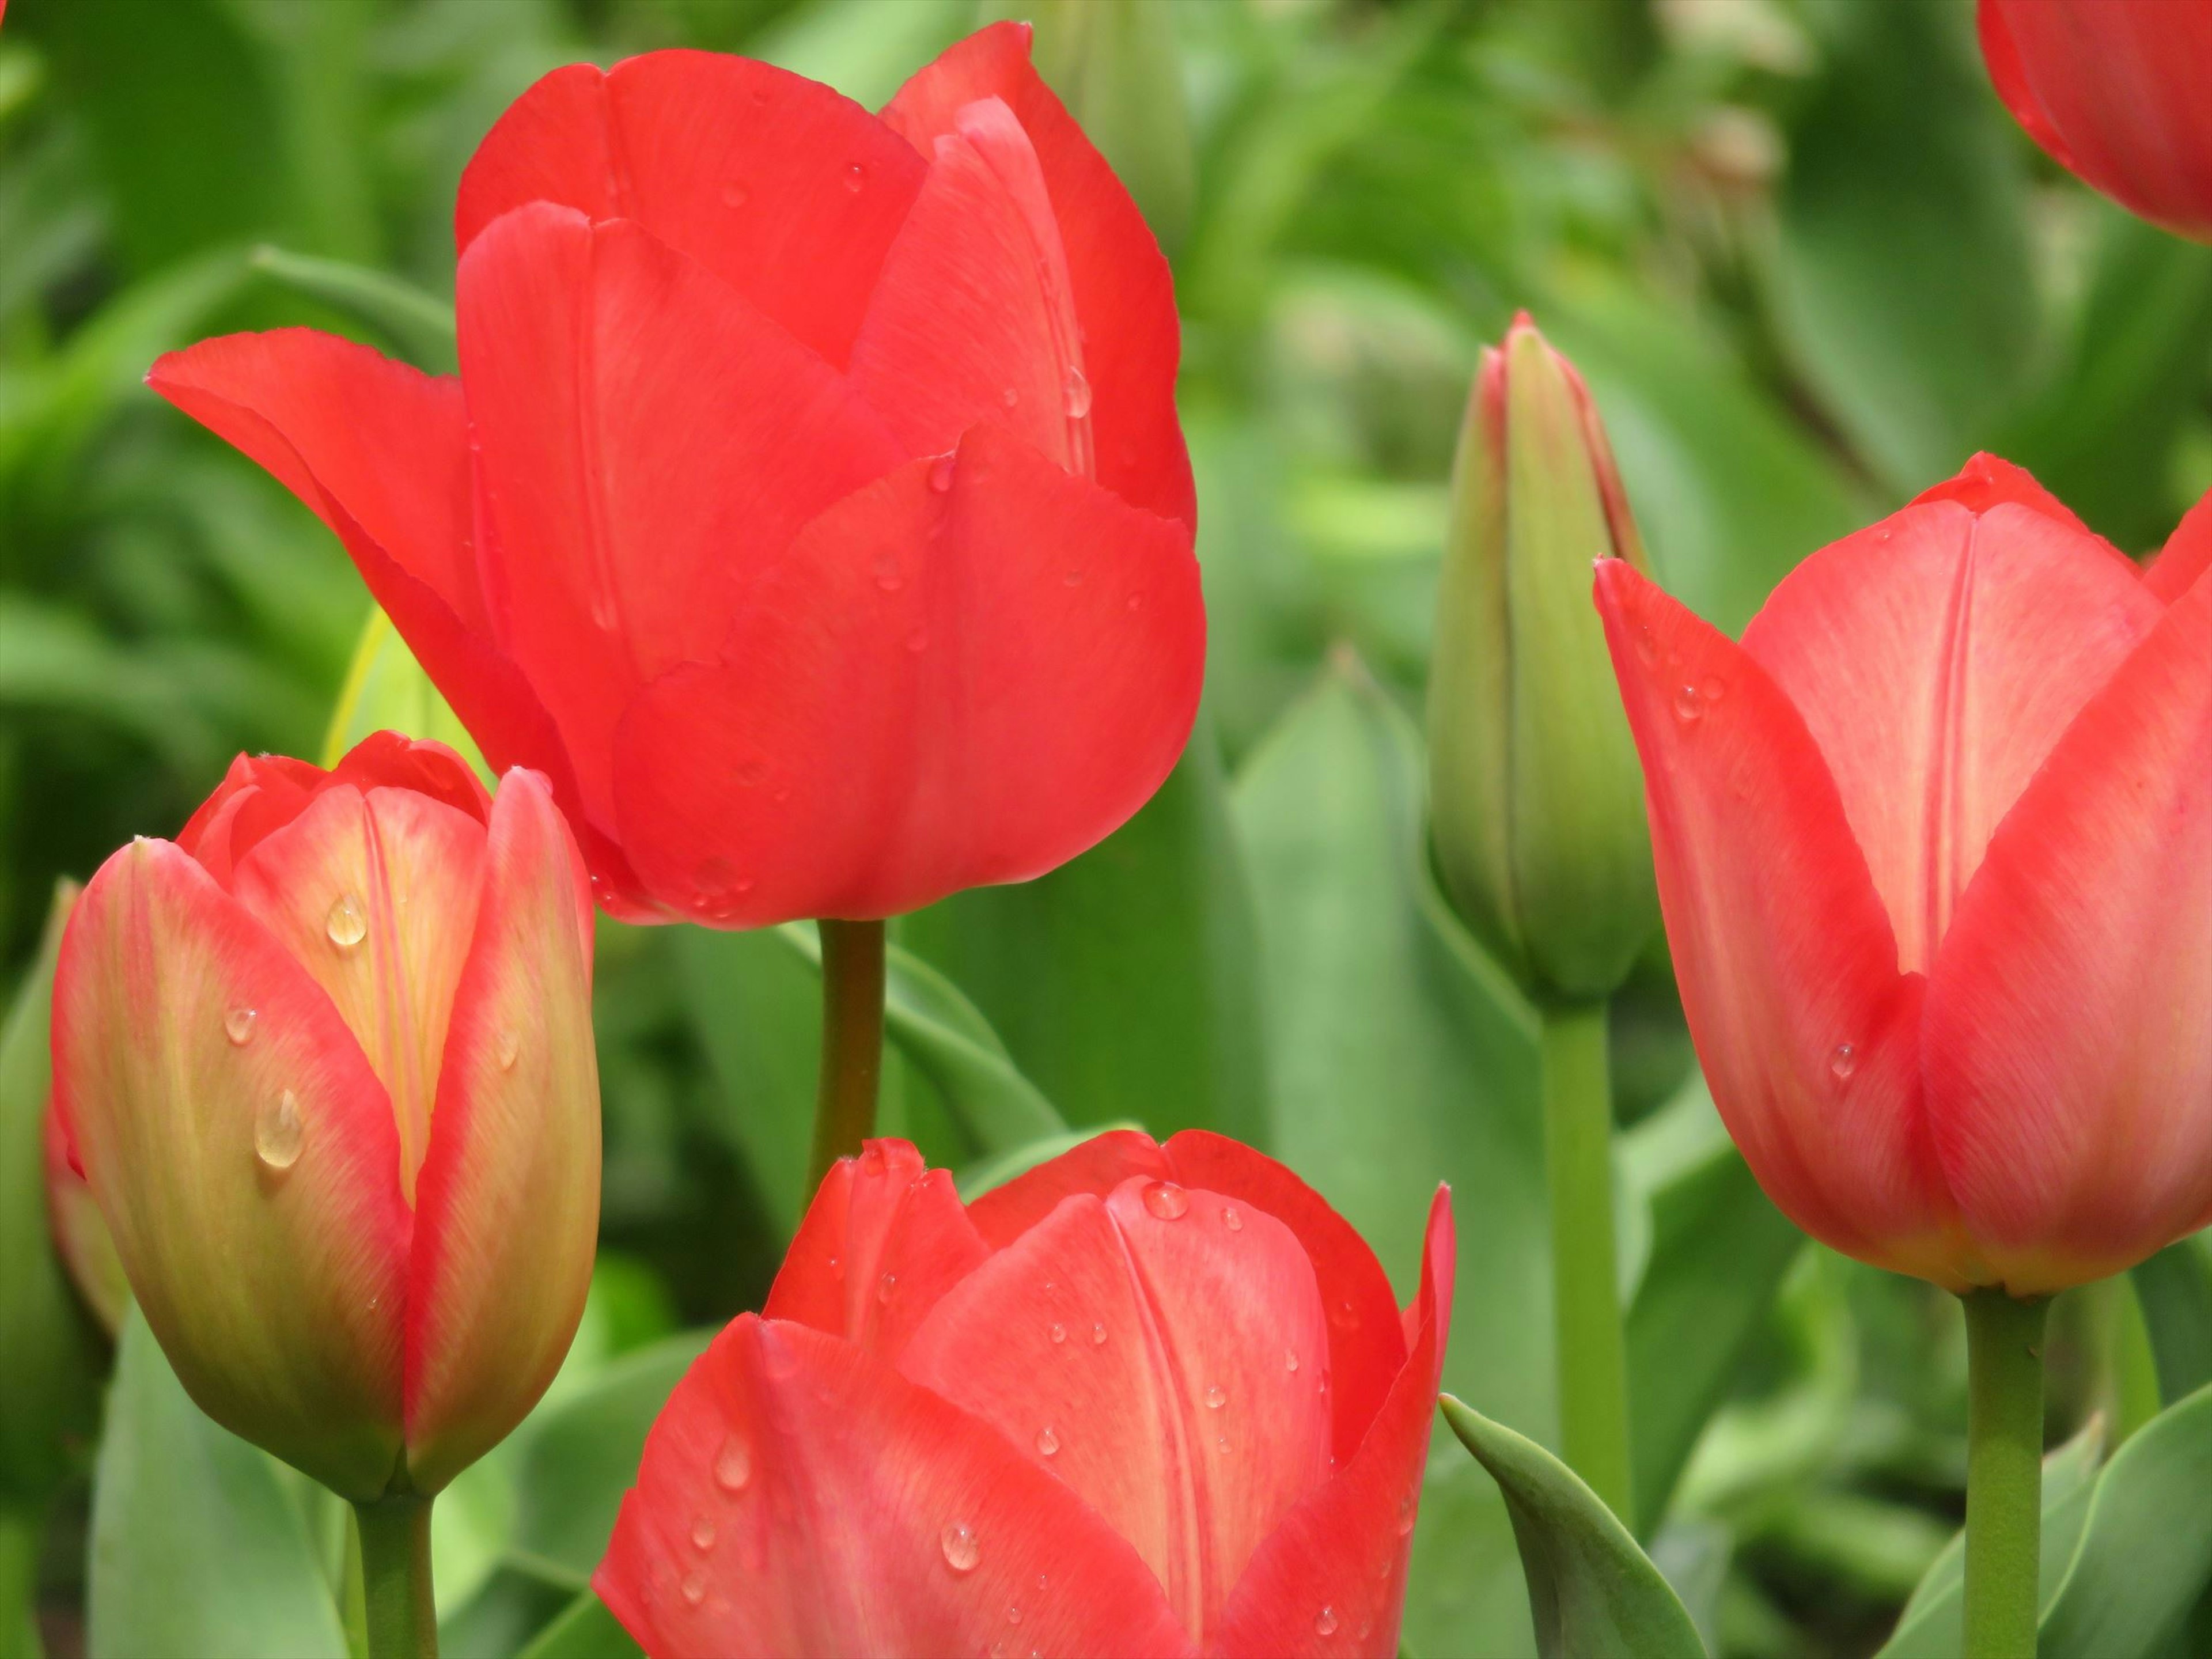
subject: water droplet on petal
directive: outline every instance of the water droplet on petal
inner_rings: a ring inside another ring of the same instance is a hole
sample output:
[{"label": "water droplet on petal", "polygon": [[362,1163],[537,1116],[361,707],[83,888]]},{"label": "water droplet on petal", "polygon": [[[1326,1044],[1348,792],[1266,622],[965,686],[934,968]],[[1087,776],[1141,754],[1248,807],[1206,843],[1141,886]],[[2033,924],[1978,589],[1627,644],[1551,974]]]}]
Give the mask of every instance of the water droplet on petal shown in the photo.
[{"label": "water droplet on petal", "polygon": [[1215,1443],[1217,1454],[1227,1455],[1231,1449],[1231,1442],[1226,1435],[1217,1436]]},{"label": "water droplet on petal", "polygon": [[1130,613],[1138,612],[1142,608],[1143,598],[1141,594],[1133,593],[1127,598],[1126,607]]},{"label": "water droplet on petal", "polygon": [[735,209],[744,207],[749,199],[749,193],[741,185],[731,183],[724,185],[720,191],[720,199],[726,207]]},{"label": "water droplet on petal", "polygon": [[1700,695],[1707,704],[1717,703],[1725,696],[1728,689],[1726,681],[1717,677],[1709,677],[1702,682],[1699,688]]},{"label": "water droplet on petal", "polygon": [[1360,1322],[1356,1310],[1347,1298],[1334,1305],[1328,1311],[1329,1322],[1338,1329],[1348,1331],[1358,1328]]},{"label": "water droplet on petal", "polygon": [[848,166],[845,173],[845,185],[849,192],[857,193],[862,189],[866,178],[866,170],[862,164],[856,162]]},{"label": "water droplet on petal", "polygon": [[331,904],[325,916],[326,933],[332,944],[342,950],[349,950],[360,943],[367,933],[366,917],[360,902],[351,893],[342,893]]},{"label": "water droplet on petal", "polygon": [[1224,1226],[1231,1232],[1241,1231],[1243,1225],[1240,1213],[1232,1207],[1224,1206],[1221,1212],[1221,1218]]},{"label": "water droplet on petal", "polygon": [[946,493],[952,488],[957,459],[955,452],[948,452],[933,460],[928,477],[929,487],[937,493]]},{"label": "water droplet on petal", "polygon": [[713,1468],[713,1476],[716,1485],[726,1492],[733,1494],[742,1492],[749,1484],[752,1475],[752,1461],[749,1443],[738,1435],[732,1433],[725,1438],[716,1455]]},{"label": "water droplet on petal", "polygon": [[1103,1345],[1108,1339],[1107,1330],[1103,1323],[1093,1323],[1091,1339],[1094,1346]]},{"label": "water droplet on petal", "polygon": [[1018,1604],[1010,1604],[1006,1610],[1006,1622],[1011,1625],[1019,1625],[1022,1618],[1022,1611]]},{"label": "water droplet on petal", "polygon": [[714,1520],[708,1516],[702,1515],[695,1518],[690,1529],[690,1539],[694,1547],[702,1552],[711,1551],[716,1540],[717,1528]]},{"label": "water droplet on petal", "polygon": [[1048,1457],[1056,1454],[1060,1443],[1055,1431],[1048,1425],[1041,1429],[1036,1437],[1036,1449],[1041,1455]]},{"label": "water droplet on petal", "polygon": [[258,1012],[250,1006],[231,1009],[224,1018],[224,1029],[227,1038],[234,1046],[245,1046],[252,1041],[258,1018]]},{"label": "water droplet on petal", "polygon": [[679,1585],[680,1594],[686,1603],[696,1607],[704,1601],[707,1587],[707,1580],[704,1572],[696,1569],[684,1575]]},{"label": "water droplet on petal", "polygon": [[905,644],[908,652],[918,654],[925,651],[928,646],[929,637],[926,629],[917,628],[908,634]]},{"label": "water droplet on petal", "polygon": [[1051,1341],[1055,1345],[1063,1344],[1066,1340],[1067,1333],[1065,1325],[1059,1322],[1054,1322],[1050,1326],[1048,1334]]},{"label": "water droplet on petal", "polygon": [[1299,1368],[1299,1359],[1295,1351],[1285,1351],[1285,1371],[1295,1374]]},{"label": "water droplet on petal", "polygon": [[1640,626],[1634,641],[1634,649],[1640,661],[1648,666],[1656,665],[1659,656],[1659,647],[1648,625]]},{"label": "water droplet on petal", "polygon": [[1158,1219],[1168,1221],[1179,1219],[1188,1212],[1189,1200],[1187,1193],[1176,1183],[1156,1180],[1146,1184],[1141,1194],[1141,1200],[1147,1212]]},{"label": "water droplet on petal", "polygon": [[1081,419],[1089,414],[1092,403],[1091,388],[1086,378],[1079,369],[1071,369],[1066,377],[1064,390],[1064,408],[1070,419]]},{"label": "water droplet on petal", "polygon": [[1401,1498],[1398,1511],[1397,1531],[1400,1536],[1406,1536],[1413,1530],[1416,1518],[1417,1506],[1415,1497],[1409,1492]]},{"label": "water droplet on petal", "polygon": [[1085,577],[1080,569],[1070,569],[1063,575],[1063,582],[1066,586],[1072,588],[1080,587]]},{"label": "water droplet on petal", "polygon": [[1226,1391],[1218,1383],[1208,1386],[1204,1395],[1205,1403],[1209,1409],[1218,1410],[1225,1405],[1227,1398]]},{"label": "water droplet on petal", "polygon": [[1703,717],[1704,703],[1696,687],[1686,684],[1677,690],[1673,701],[1673,711],[1678,721],[1685,725],[1693,724]]},{"label": "water droplet on petal", "polygon": [[1333,1607],[1325,1604],[1316,1616],[1314,1626],[1316,1632],[1320,1635],[1325,1637],[1334,1634],[1339,1625],[1338,1616]]},{"label": "water droplet on petal", "polygon": [[945,1560],[954,1572],[964,1574],[974,1570],[980,1559],[980,1542],[975,1529],[966,1523],[957,1522],[945,1526],[941,1536],[941,1547]]},{"label": "water droplet on petal", "polygon": [[883,592],[890,592],[897,591],[903,585],[903,576],[897,560],[894,555],[886,554],[878,557],[875,564],[875,580],[877,586]]},{"label": "water droplet on petal", "polygon": [[262,1164],[277,1172],[289,1169],[300,1158],[304,1139],[304,1123],[295,1092],[284,1089],[277,1097],[264,1103],[257,1113],[253,1129],[255,1154]]},{"label": "water droplet on petal", "polygon": [[896,1284],[896,1274],[887,1272],[881,1276],[877,1287],[876,1297],[879,1304],[887,1303],[894,1292]]},{"label": "water droplet on petal", "polygon": [[738,763],[733,770],[734,781],[742,787],[753,788],[765,781],[771,769],[769,762],[763,758],[756,757]]},{"label": "water droplet on petal", "polygon": [[1011,386],[1003,389],[1001,395],[1002,404],[1010,410],[1018,405],[1019,396],[1017,389]]},{"label": "water droplet on petal", "polygon": [[1855,1073],[1858,1062],[1858,1055],[1855,1044],[1846,1042],[1838,1045],[1830,1055],[1829,1068],[1832,1075],[1839,1081],[1846,1081]]}]

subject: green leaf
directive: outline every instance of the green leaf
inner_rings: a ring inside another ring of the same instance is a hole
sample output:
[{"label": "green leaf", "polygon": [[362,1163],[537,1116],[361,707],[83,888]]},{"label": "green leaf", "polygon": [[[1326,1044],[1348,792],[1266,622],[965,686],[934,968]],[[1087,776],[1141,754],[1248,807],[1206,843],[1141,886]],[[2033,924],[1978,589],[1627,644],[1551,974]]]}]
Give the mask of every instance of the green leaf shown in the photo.
[{"label": "green leaf", "polygon": [[345,1659],[346,1643],[323,1553],[310,1527],[308,1504],[336,1502],[268,1455],[209,1420],[187,1397],[136,1308],[125,1316],[94,1481],[90,1543],[88,1650],[94,1659],[139,1659],[147,1655],[221,1654],[234,1659]]},{"label": "green leaf", "polygon": [[1535,1622],[1537,1653],[1544,1659],[1704,1659],[1705,1649],[1681,1601],[1624,1527],[1571,1470],[1537,1443],[1478,1414],[1448,1394],[1441,1402],[1447,1422],[1468,1450],[1498,1481],[1513,1519]]},{"label": "green leaf", "polygon": [[2171,1406],[2212,1381],[2212,1238],[2202,1233],[2179,1240],[2135,1267],[2130,1276],[2151,1340],[2162,1399]]},{"label": "green leaf", "polygon": [[634,1659],[643,1651],[594,1594],[586,1590],[520,1651],[516,1659]]},{"label": "green leaf", "polygon": [[293,291],[323,302],[378,331],[416,367],[434,374],[455,374],[458,367],[456,325],[453,306],[385,271],[343,261],[298,253],[265,245],[254,249],[249,262],[254,270]]},{"label": "green leaf", "polygon": [[413,738],[434,739],[459,750],[489,786],[495,781],[477,744],[380,609],[372,608],[359,640],[324,740],[321,763],[329,768],[357,743],[376,731],[389,729]]},{"label": "green leaf", "polygon": [[2151,1659],[2188,1617],[2212,1581],[2212,1388],[2208,1386],[2162,1413],[2130,1437],[2105,1468],[2090,1499],[2078,1547],[2040,1626],[2038,1654],[2048,1659]]}]

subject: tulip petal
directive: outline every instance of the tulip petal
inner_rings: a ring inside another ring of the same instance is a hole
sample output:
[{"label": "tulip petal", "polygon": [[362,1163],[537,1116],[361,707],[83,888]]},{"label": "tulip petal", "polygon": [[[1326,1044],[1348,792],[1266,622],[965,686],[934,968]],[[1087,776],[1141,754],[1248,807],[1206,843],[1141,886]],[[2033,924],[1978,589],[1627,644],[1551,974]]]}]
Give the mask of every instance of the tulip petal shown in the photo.
[{"label": "tulip petal", "polygon": [[464,812],[410,789],[340,785],[317,796],[290,823],[264,837],[238,865],[233,883],[237,897],[326,992],[387,1091],[398,1130],[400,1186],[410,1205],[424,1155],[453,996],[475,928],[484,860],[484,827]]},{"label": "tulip petal", "polygon": [[1977,27],[1979,46],[1996,93],[2017,123],[2060,165],[2077,173],[2081,170],[2035,93],[2000,0],[1978,0]]},{"label": "tulip petal", "polygon": [[1139,512],[986,425],[968,434],[954,463],[915,461],[839,504],[802,532],[740,621],[717,666],[679,668],[646,688],[627,714],[616,747],[616,793],[625,847],[653,890],[716,925],[745,927],[801,917],[875,918],[901,914],[969,886],[1031,878],[1090,848],[1127,820],[1173,769],[1194,717],[1203,674],[1204,617],[1195,563],[1182,526]]},{"label": "tulip petal", "polygon": [[1827,768],[1802,717],[1756,660],[1620,560],[1598,563],[1596,593],[1627,713],[1644,763],[1661,900],[1688,1023],[1721,1115],[1767,1194],[1806,1231],[1852,1256],[1958,1287],[1965,1282],[1952,1263],[1955,1218],[1935,1163],[1919,1090],[1917,1017],[1925,981],[1898,971],[1896,942]]},{"label": "tulip petal", "polygon": [[508,211],[538,199],[571,207],[595,220],[628,218],[722,278],[757,309],[831,364],[843,366],[887,251],[908,212],[926,169],[909,147],[869,112],[823,85],[757,61],[726,54],[672,50],[635,56],[604,73],[588,64],[567,66],[546,75],[510,107],[488,133],[463,174],[456,210],[456,252],[465,252],[487,226]]},{"label": "tulip petal", "polygon": [[2209,492],[2186,514],[2159,555],[2143,572],[2144,585],[2160,602],[2170,605],[2179,600],[2212,565],[2212,490]]},{"label": "tulip petal", "polygon": [[2134,564],[2124,553],[2094,532],[2069,508],[2040,484],[2026,469],[1986,452],[1977,452],[1956,476],[1920,492],[1909,505],[1918,505],[1938,501],[1953,501],[1979,515],[2001,504],[2008,503],[2033,509],[2083,537],[2091,538],[2110,557],[2124,562],[2132,571]]},{"label": "tulip petal", "polygon": [[583,1308],[597,1239],[600,1168],[599,1097],[591,1016],[590,901],[565,825],[543,779],[518,769],[501,782],[483,855],[483,896],[444,1046],[428,1155],[421,1168],[406,1324],[405,1414],[410,1475],[418,1490],[433,1492],[505,1436],[542,1395],[567,1352]]},{"label": "tulip petal", "polygon": [[915,1330],[945,1291],[988,1257],[989,1250],[960,1203],[949,1171],[926,1170],[920,1152],[904,1140],[870,1140],[858,1158],[840,1158],[826,1176],[797,1232],[765,1304],[765,1317],[799,1323],[844,1339],[888,1360],[895,1360]]},{"label": "tulip petal", "polygon": [[2079,716],[2001,826],[1947,939],[1929,994],[1926,1067],[1936,1147],[1967,1223],[2014,1295],[2052,1290],[2120,1271],[2212,1218],[2212,575],[2199,580]]},{"label": "tulip petal", "polygon": [[935,155],[935,140],[957,131],[964,108],[993,97],[1009,106],[1034,147],[1064,247],[1076,313],[1081,321],[1097,481],[1132,504],[1195,526],[1195,491],[1173,398],[1181,341],[1171,272],[1140,212],[1113,172],[1030,63],[1030,27],[1007,21],[989,26],[955,45],[911,78],[883,112],[883,119],[926,157]]},{"label": "tulip petal", "polygon": [[988,1427],[854,1346],[817,1331],[741,1315],[680,1382],[648,1437],[635,1487],[628,1493],[593,1588],[654,1659],[817,1654],[866,1656],[987,1653],[998,1642],[1028,1651],[1166,1659],[1193,1651],[1146,1565],[1094,1512]]},{"label": "tulip petal", "polygon": [[709,660],[722,644],[739,595],[806,521],[901,459],[883,426],[836,372],[715,276],[625,220],[595,226],[576,211],[541,203],[509,213],[478,234],[463,257],[458,280],[459,343],[484,502],[482,552],[487,594],[507,648],[545,696],[593,817],[612,823],[610,754],[616,725],[635,688],[682,662]]},{"label": "tulip petal", "polygon": [[58,1102],[139,1302],[178,1375],[204,1411],[352,1498],[381,1494],[399,1455],[403,1301],[411,1220],[399,1188],[398,1134],[386,1093],[329,999],[259,922],[173,844],[142,839],[116,853],[95,876],[74,911],[59,963],[53,1014]]},{"label": "tulip petal", "polygon": [[1076,1194],[948,1291],[914,1336],[900,1364],[902,1373],[984,1419],[1078,1492],[1146,1558],[1188,1630],[1206,1630],[1253,1551],[1328,1471],[1331,1427],[1326,1368],[1328,1329],[1305,1252],[1287,1228],[1256,1207],[1233,1205],[1220,1194],[1133,1176],[1105,1199]]},{"label": "tulip petal", "polygon": [[1452,1309],[1455,1237],[1448,1188],[1439,1188],[1430,1212],[1413,1346],[1358,1452],[1292,1511],[1258,1550],[1233,1590],[1208,1647],[1221,1655],[1396,1655],[1411,1540],[1426,1461]]},{"label": "tulip petal", "polygon": [[2075,714],[2157,617],[2159,608],[2128,563],[2044,512],[2009,501],[1979,514],[1941,501],[1906,509],[1814,555],[1783,582],[1745,633],[1742,648],[1765,668],[1802,715],[1820,748],[1896,933],[1902,968],[1924,971],[1934,959],[1958,896],[1978,868],[1990,833]]}]

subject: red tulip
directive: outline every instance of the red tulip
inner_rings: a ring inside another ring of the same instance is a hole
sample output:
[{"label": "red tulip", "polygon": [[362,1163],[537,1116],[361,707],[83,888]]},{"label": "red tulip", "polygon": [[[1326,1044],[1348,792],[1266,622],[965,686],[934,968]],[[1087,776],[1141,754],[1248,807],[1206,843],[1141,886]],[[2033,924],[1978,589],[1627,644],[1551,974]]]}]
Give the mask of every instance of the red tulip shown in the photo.
[{"label": "red tulip", "polygon": [[493,801],[452,750],[380,732],[327,772],[294,759],[241,757],[174,843],[141,838],[107,860],[76,905],[59,957],[52,1015],[56,1103],[139,1305],[187,1391],[210,1416],[358,1501],[400,1486],[430,1493],[507,1432],[551,1380],[580,1318],[596,1236],[599,1140],[589,1002],[591,912],[580,860],[542,779],[511,771]]},{"label": "red tulip", "polygon": [[949,1180],[903,1142],[878,1141],[831,1170],[801,1227],[762,1316],[740,1316],[693,1366],[659,1417],[594,1584],[616,1615],[654,1656],[795,1654],[1395,1655],[1407,1555],[1449,1324],[1454,1255],[1448,1195],[1436,1196],[1419,1299],[1401,1314],[1372,1252],[1318,1196],[1274,1161],[1217,1135],[1186,1131],[1162,1146],[1131,1131],[1098,1137],[963,1208]]},{"label": "red tulip", "polygon": [[2109,1275],[2212,1218],[2212,499],[2199,507],[2145,575],[2016,468],[1984,457],[1889,519],[1815,554],[1781,584],[1737,647],[1620,562],[1600,564],[1596,594],[1645,771],[1663,908],[1689,1024],[1720,1112],[1770,1196],[1806,1231],[1844,1253],[1956,1289],[1995,1283],[2024,1297]]},{"label": "red tulip", "polygon": [[2212,79],[2212,9],[2193,0],[1979,0],[1978,25],[1984,57],[1996,92],[2017,121],[2058,163],[2140,216],[2197,240],[2212,240],[2212,101],[2204,90]]},{"label": "red tulip", "polygon": [[210,340],[155,364],[153,387],[269,468],[340,534],[374,593],[495,765],[529,764],[550,777],[610,909],[748,927],[805,916],[881,919],[968,886],[1033,878],[1091,846],[1128,817],[1173,767],[1194,719],[1204,665],[1192,482],[1173,403],[1179,334],[1169,270],[1127,194],[1029,64],[1027,28],[1001,24],[953,46],[875,117],[821,85],[742,58],[673,51],[549,74],[495,125],[464,175],[457,214],[459,380],[428,377],[346,342],[303,330]]}]

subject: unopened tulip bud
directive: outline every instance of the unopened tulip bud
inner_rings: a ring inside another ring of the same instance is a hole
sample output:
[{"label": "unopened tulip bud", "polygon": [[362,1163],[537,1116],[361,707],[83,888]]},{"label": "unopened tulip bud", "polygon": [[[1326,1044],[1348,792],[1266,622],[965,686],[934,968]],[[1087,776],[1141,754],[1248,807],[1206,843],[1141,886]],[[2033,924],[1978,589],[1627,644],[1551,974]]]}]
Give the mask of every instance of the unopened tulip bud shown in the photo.
[{"label": "unopened tulip bud", "polygon": [[1453,906],[1535,993],[1572,1001],[1602,997],[1618,987],[1657,919],[1638,753],[1615,693],[1604,639],[1587,599],[1593,560],[1620,559],[1644,569],[1644,553],[1598,414],[1580,377],[1522,314],[1498,347],[1485,349],[1456,454],[1430,687],[1431,826],[1437,870]]},{"label": "unopened tulip bud", "polygon": [[289,758],[241,759],[174,843],[142,838],[110,858],[85,890],[62,946],[52,1016],[56,1101],[136,1296],[179,1377],[203,1411],[358,1503],[390,1492],[432,1493],[504,1436],[538,1399],[565,1353],[580,1314],[594,1247],[599,1162],[597,1078],[590,1020],[590,900],[577,851],[542,777],[518,769],[491,799],[453,750],[386,733],[366,739],[329,772]]}]

